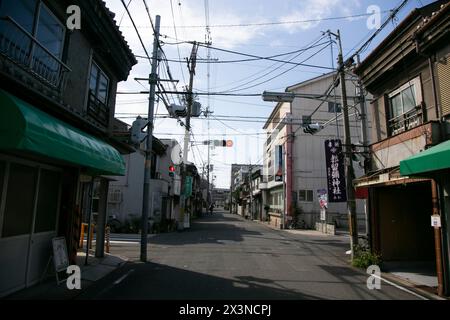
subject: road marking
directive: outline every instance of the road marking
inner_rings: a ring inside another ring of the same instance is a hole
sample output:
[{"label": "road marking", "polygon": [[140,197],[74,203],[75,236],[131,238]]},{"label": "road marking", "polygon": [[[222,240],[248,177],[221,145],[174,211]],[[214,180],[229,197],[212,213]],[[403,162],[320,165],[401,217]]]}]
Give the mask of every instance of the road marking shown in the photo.
[{"label": "road marking", "polygon": [[115,244],[140,244],[140,241],[138,240],[134,240],[122,241],[118,241],[112,240],[114,241],[110,241],[110,243]]},{"label": "road marking", "polygon": [[399,289],[415,296],[423,300],[429,300],[429,299],[414,292],[406,288],[396,284],[381,277],[374,274],[370,275],[375,278],[377,278]]},{"label": "road marking", "polygon": [[114,282],[114,285],[116,285],[123,281],[123,280],[133,272],[136,270],[134,269],[132,269],[129,271],[124,275],[120,278]]}]

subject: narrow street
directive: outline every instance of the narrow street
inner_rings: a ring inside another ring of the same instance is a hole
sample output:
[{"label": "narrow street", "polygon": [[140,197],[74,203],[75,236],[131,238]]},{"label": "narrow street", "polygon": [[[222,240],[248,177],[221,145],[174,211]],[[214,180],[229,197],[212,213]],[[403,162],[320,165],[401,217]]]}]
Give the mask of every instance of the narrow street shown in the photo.
[{"label": "narrow street", "polygon": [[201,218],[192,222],[190,229],[182,232],[159,234],[152,237],[149,244],[149,263],[139,263],[139,242],[116,241],[112,243],[112,253],[128,257],[130,262],[85,290],[78,299],[260,299],[417,299],[417,297],[383,282],[380,290],[369,290],[366,286],[367,277],[363,272],[359,272],[349,266],[345,253],[348,249],[348,240],[346,236],[335,236],[317,235],[312,232],[297,234],[272,229],[259,223],[245,220],[240,217],[217,210],[214,215]]}]

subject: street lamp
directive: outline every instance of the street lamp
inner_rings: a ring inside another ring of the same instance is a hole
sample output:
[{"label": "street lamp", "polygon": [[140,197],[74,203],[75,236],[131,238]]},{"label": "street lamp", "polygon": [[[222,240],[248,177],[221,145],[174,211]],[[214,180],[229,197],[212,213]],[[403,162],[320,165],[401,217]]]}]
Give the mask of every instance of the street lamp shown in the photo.
[{"label": "street lamp", "polygon": [[291,102],[295,99],[295,95],[294,93],[286,92],[272,92],[264,91],[262,95],[262,97],[263,101],[272,102]]}]

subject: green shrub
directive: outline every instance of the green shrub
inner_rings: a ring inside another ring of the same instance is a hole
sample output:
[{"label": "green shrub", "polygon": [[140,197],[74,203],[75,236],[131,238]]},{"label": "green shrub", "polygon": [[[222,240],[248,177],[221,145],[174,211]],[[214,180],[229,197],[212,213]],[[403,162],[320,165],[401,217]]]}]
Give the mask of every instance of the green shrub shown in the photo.
[{"label": "green shrub", "polygon": [[381,262],[381,256],[377,254],[371,252],[369,248],[360,246],[359,245],[354,247],[354,256],[352,262],[352,264],[354,267],[366,269],[371,265],[379,265]]}]

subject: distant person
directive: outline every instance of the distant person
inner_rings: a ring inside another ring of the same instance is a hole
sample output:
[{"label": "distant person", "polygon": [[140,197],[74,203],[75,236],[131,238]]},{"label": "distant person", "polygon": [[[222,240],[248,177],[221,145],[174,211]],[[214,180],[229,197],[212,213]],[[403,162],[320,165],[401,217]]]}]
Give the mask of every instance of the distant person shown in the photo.
[{"label": "distant person", "polygon": [[214,205],[212,202],[209,207],[210,214],[213,214]]}]

